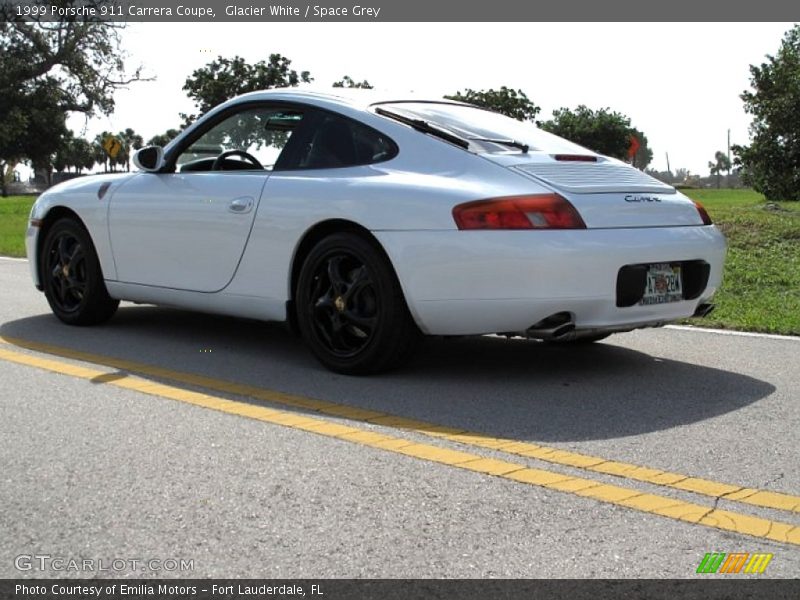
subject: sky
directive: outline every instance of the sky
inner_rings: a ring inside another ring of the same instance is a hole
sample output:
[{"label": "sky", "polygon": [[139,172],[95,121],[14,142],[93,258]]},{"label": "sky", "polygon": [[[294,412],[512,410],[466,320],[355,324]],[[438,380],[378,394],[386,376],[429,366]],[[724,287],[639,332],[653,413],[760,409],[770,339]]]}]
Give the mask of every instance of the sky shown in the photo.
[{"label": "sky", "polygon": [[538,119],[549,119],[554,109],[584,104],[595,109],[609,107],[630,117],[633,126],[644,132],[655,155],[650,167],[665,171],[667,152],[672,170],[687,168],[694,174],[706,175],[716,150],[726,150],[728,129],[733,143],[748,143],[749,116],[744,113],[740,94],[749,87],[749,65],[762,63],[766,54],[774,54],[791,23],[280,23],[132,23],[122,32],[129,70],[139,65],[156,81],[136,83],[115,93],[116,112],[87,122],[82,116],[70,117],[69,125],[75,132],[90,138],[103,130],[120,131],[130,126],[146,139],[180,124],[179,112],[195,112],[182,87],[187,76],[218,56],[240,55],[251,62],[267,59],[270,53],[279,53],[292,60],[292,69],[310,71],[316,88],[327,86],[347,75],[391,91],[411,91],[438,96],[469,88],[478,90],[506,86],[524,91],[541,109]]}]

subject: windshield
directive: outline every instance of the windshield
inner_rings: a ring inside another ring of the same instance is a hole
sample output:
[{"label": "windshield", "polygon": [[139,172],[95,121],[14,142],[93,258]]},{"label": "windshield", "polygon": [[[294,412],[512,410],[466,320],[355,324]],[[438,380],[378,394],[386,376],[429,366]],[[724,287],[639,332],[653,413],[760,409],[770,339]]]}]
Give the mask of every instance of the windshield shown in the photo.
[{"label": "windshield", "polygon": [[380,107],[406,118],[421,120],[451,132],[464,139],[480,140],[481,148],[494,153],[520,152],[508,143],[493,143],[486,140],[511,141],[528,146],[531,151],[540,151],[551,154],[593,154],[591,151],[540,129],[530,122],[522,122],[488,110],[471,106],[446,103],[428,102],[393,102],[379,105]]}]

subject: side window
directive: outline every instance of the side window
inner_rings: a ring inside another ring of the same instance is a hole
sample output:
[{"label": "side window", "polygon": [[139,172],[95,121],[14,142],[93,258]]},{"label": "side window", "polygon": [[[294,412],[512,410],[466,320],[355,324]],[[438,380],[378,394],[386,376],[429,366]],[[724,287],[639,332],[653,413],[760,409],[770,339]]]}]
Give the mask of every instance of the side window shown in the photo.
[{"label": "side window", "polygon": [[[270,170],[277,163],[293,132],[303,121],[303,112],[296,109],[290,109],[270,107],[257,107],[243,110],[221,121],[203,134],[178,156],[176,163],[180,172],[197,171],[207,171],[213,168],[220,170]],[[225,152],[230,154],[220,158]]]},{"label": "side window", "polygon": [[321,113],[315,127],[308,137],[308,142],[300,152],[296,168],[305,169],[315,169],[336,168],[376,163],[390,159],[397,154],[396,146],[392,140],[374,129],[350,119],[330,113]]}]

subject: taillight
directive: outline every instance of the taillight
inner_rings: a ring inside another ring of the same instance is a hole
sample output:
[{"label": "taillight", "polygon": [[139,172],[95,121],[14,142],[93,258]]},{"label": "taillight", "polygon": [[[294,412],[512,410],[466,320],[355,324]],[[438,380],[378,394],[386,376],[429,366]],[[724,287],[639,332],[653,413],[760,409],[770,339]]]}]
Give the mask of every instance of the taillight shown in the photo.
[{"label": "taillight", "polygon": [[713,225],[712,221],[708,213],[704,207],[699,201],[693,200],[697,210],[701,217],[702,221],[704,225]]},{"label": "taillight", "polygon": [[453,216],[457,225],[460,230],[556,229],[585,229],[586,225],[574,207],[564,198],[557,194],[544,194],[540,195],[510,196],[470,202],[458,205],[453,208]]}]

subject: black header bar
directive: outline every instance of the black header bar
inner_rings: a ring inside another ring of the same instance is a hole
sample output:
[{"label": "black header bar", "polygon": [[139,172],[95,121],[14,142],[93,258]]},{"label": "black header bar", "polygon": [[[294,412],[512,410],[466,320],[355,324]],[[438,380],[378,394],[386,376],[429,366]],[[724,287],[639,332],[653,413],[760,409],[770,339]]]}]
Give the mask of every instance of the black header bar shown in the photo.
[{"label": "black header bar", "polygon": [[[51,20],[66,16],[82,19],[140,22],[356,22],[547,22],[559,21],[626,22],[656,21],[697,22],[800,21],[800,3],[784,0],[761,0],[757,3],[738,0],[672,0],[668,2],[648,0],[573,0],[566,2],[555,2],[548,0],[373,0],[306,0],[302,1],[228,0],[0,0],[2,11],[0,19]],[[680,35],[673,39],[649,40],[644,42],[665,45],[680,42]]]}]

